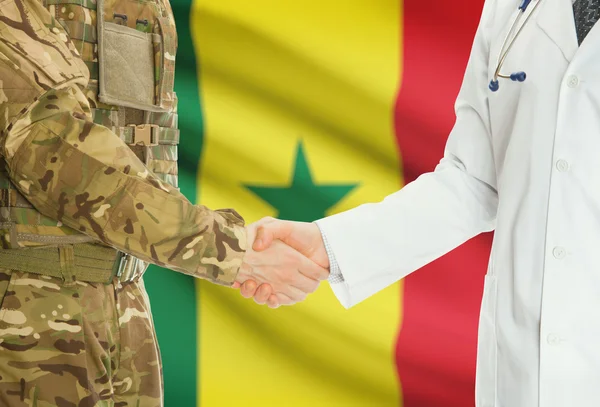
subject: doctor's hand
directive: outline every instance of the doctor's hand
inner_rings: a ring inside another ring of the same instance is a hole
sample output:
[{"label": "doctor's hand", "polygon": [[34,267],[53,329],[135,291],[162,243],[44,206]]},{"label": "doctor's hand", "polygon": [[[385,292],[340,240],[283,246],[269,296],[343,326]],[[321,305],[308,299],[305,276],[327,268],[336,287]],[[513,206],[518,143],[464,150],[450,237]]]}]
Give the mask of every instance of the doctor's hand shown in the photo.
[{"label": "doctor's hand", "polygon": [[[251,296],[242,294],[246,297],[255,297],[255,301],[262,304],[268,302],[269,306],[274,307],[281,305],[290,305],[304,300],[308,294],[314,292],[318,287],[320,281],[327,279],[329,274],[328,270],[282,242],[270,240],[267,246],[261,246],[260,252],[248,247],[241,267],[233,287],[237,288],[248,282],[255,287]],[[256,241],[257,228],[266,223],[261,221],[249,226],[247,230],[247,239],[249,246]],[[262,283],[262,287],[256,288]]]},{"label": "doctor's hand", "polygon": [[[285,221],[267,217],[254,224],[257,229],[256,237],[252,247],[254,251],[265,251],[274,245],[280,244],[282,242],[306,256],[306,257],[324,269],[329,269],[329,261],[319,228],[316,224],[312,223]],[[250,278],[243,283],[241,287],[241,294],[247,298],[254,297],[256,302],[263,303],[267,302],[270,307],[275,308],[281,305],[288,305],[281,296],[272,293],[273,289],[268,283],[262,283]],[[249,235],[249,242],[252,242]]]}]

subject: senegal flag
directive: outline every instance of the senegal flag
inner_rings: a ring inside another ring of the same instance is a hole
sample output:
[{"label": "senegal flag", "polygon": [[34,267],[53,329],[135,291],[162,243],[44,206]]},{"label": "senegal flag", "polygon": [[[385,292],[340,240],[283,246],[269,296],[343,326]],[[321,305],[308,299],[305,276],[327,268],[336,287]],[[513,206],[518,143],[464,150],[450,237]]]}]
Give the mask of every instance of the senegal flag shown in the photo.
[{"label": "senegal flag", "polygon": [[[249,223],[268,215],[292,220],[311,221],[366,203],[379,201],[433,167],[442,156],[444,144],[454,120],[453,103],[458,92],[482,6],[482,0],[447,1],[391,0],[200,0],[172,0],[179,38],[176,81],[182,139],[179,153],[181,190],[192,200],[212,208],[235,208]],[[164,365],[166,407],[284,406],[289,407],[464,407],[473,405],[477,321],[490,238],[484,235],[347,311],[338,303],[327,283],[300,305],[271,310],[242,298],[237,291],[154,268],[146,274]]]}]

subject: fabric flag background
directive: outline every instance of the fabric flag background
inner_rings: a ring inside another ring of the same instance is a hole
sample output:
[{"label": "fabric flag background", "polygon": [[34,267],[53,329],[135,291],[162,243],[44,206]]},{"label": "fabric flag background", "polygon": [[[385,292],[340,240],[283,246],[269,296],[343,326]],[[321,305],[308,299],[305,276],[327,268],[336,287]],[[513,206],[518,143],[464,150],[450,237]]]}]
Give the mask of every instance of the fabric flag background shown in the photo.
[{"label": "fabric flag background", "polygon": [[[180,185],[186,196],[212,208],[235,207],[250,223],[267,215],[308,222],[368,202],[377,202],[423,173],[432,170],[443,153],[443,145],[454,120],[453,108],[482,6],[482,0],[420,2],[416,0],[314,0],[292,1],[270,0],[172,0],[179,36],[178,67],[176,78],[182,139],[180,150]],[[342,309],[326,283],[303,304],[273,311],[242,298],[236,291],[197,281],[177,273],[154,268],[146,274],[164,365],[166,407],[275,406],[344,406],[462,407],[473,405],[477,317],[491,236],[483,235],[350,310]]]}]

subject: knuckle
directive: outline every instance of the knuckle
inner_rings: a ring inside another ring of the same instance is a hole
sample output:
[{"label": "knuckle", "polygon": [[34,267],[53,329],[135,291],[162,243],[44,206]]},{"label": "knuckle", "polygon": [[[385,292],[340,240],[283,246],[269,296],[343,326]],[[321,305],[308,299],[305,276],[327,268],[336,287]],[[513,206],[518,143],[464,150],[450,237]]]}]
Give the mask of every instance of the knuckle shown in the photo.
[{"label": "knuckle", "polygon": [[319,269],[314,268],[307,274],[309,274],[311,278],[315,280],[319,280],[322,274]]},{"label": "knuckle", "polygon": [[268,216],[263,218],[259,221],[259,228],[264,228],[265,226],[266,225],[275,221],[276,219],[272,217]]}]

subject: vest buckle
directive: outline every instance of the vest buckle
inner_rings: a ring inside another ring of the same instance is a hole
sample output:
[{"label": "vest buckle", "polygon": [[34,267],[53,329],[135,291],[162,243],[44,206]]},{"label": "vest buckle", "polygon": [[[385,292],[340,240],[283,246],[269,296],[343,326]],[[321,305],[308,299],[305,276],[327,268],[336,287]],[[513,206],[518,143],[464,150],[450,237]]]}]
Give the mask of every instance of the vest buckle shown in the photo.
[{"label": "vest buckle", "polygon": [[131,124],[130,127],[133,127],[132,141],[131,145],[143,145],[149,147],[158,145],[158,134],[159,126],[154,124],[145,124],[139,125]]},{"label": "vest buckle", "polygon": [[129,283],[134,281],[142,275],[144,270],[143,265],[141,261],[135,257],[123,252],[118,251],[117,256],[114,267],[113,275],[122,283]]}]

